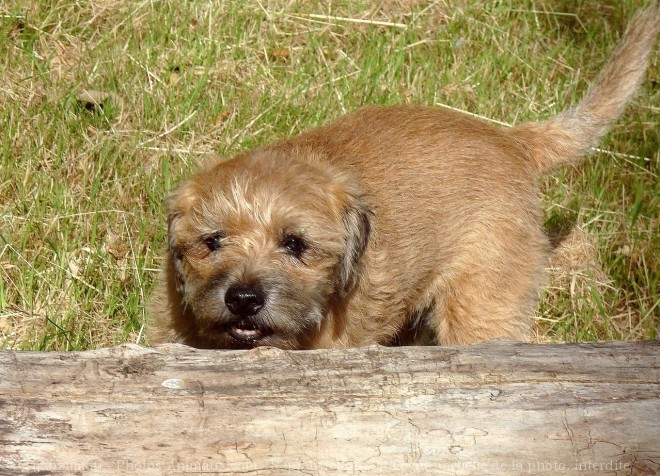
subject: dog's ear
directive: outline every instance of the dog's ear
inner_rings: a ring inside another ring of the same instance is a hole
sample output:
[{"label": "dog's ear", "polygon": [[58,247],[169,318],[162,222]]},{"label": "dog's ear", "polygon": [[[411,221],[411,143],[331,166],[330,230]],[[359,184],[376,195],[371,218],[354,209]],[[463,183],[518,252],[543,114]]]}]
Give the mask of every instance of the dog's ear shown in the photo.
[{"label": "dog's ear", "polygon": [[168,251],[170,256],[172,269],[175,277],[176,288],[179,292],[183,292],[184,288],[184,278],[182,262],[183,257],[182,250],[183,243],[180,234],[181,222],[186,214],[190,212],[196,197],[196,191],[193,182],[184,182],[173,192],[167,200],[167,237]]},{"label": "dog's ear", "polygon": [[185,281],[184,282],[183,268],[182,264],[183,256],[181,249],[177,242],[175,233],[174,231],[180,218],[180,214],[168,214],[168,258],[170,261],[169,265],[174,274],[176,289],[178,292],[183,293]]},{"label": "dog's ear", "polygon": [[347,233],[346,236],[344,253],[340,262],[338,281],[338,292],[341,298],[346,296],[356,284],[362,264],[362,258],[367,248],[372,230],[372,220],[373,212],[366,200],[364,196],[350,195],[346,208],[342,217],[342,221]]}]

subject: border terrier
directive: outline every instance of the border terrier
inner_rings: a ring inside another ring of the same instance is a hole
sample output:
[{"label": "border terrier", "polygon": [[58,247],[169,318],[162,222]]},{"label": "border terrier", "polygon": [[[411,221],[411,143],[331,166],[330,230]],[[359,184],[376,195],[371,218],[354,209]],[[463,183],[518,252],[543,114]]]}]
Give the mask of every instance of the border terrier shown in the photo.
[{"label": "border terrier", "polygon": [[442,109],[412,106],[366,107],[325,126],[238,156],[230,161],[216,159],[180,185],[168,200],[168,248],[161,280],[152,298],[147,332],[150,343],[178,342],[201,348],[248,348],[267,345],[288,349],[339,348],[372,344],[422,344],[461,345],[498,338],[526,339],[551,249],[543,225],[537,182],[541,175],[558,166],[579,159],[595,146],[637,90],[649,61],[660,15],[656,4],[635,18],[602,74],[577,106],[545,122],[526,123],[504,130],[462,114]]}]

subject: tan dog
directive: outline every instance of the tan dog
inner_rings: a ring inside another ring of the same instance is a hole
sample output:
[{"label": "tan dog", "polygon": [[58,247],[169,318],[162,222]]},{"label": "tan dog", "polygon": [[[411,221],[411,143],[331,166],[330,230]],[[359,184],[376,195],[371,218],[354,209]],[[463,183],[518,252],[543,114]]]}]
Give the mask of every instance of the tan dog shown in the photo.
[{"label": "tan dog", "polygon": [[217,160],[183,183],[169,200],[169,246],[163,278],[152,300],[148,333],[149,343],[180,342],[198,347],[241,348],[269,345],[290,349],[412,343],[466,344],[496,338],[525,339],[551,248],[542,229],[537,183],[541,174],[561,164],[578,159],[599,141],[635,92],[646,68],[658,24],[658,6],[650,7],[632,23],[619,48],[584,100],[576,107],[547,122],[525,124],[504,131],[461,114],[425,107],[368,107],[326,126],[226,161]]}]

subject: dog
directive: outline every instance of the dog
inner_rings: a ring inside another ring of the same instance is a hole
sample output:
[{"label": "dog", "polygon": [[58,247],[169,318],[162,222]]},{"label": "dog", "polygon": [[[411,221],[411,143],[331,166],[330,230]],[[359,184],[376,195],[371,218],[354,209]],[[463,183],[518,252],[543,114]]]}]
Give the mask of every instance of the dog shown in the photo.
[{"label": "dog", "polygon": [[500,338],[526,340],[551,248],[543,230],[537,183],[542,174],[584,156],[601,139],[639,87],[651,53],[660,15],[656,4],[636,17],[600,77],[577,106],[545,122],[527,123],[504,130],[456,112],[436,108],[410,106],[366,107],[327,125],[228,160],[215,159],[180,185],[168,200],[168,246],[162,276],[151,300],[147,333],[150,344],[177,342],[200,348],[249,348],[272,345],[283,349],[342,348],[374,344],[391,345],[425,344],[462,345]]}]

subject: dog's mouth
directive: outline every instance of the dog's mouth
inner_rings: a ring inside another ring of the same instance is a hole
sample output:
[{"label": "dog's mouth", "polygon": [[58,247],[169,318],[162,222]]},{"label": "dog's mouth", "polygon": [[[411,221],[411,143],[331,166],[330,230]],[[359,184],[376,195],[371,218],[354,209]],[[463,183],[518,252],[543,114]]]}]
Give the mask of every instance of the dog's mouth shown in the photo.
[{"label": "dog's mouth", "polygon": [[226,325],[225,330],[229,336],[239,344],[254,347],[260,344],[261,341],[273,334],[273,330],[268,327],[250,320],[243,319]]}]

